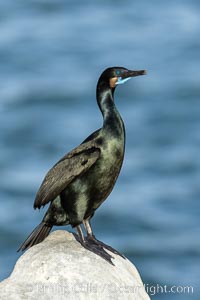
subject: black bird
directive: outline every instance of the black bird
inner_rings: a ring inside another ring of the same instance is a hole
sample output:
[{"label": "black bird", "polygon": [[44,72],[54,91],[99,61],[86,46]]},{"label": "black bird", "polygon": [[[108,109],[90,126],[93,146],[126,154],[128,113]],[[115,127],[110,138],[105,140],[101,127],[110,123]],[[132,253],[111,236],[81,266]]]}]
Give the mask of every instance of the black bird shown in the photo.
[{"label": "black bird", "polygon": [[[96,91],[97,102],[103,116],[103,127],[93,133],[76,148],[67,154],[54,165],[49,171],[45,177],[37,193],[33,208],[40,208],[50,202],[50,205],[42,221],[33,231],[24,242],[18,250],[24,250],[44,240],[54,225],[60,226],[69,224],[77,229],[79,241],[85,248],[99,255],[111,263],[111,256],[104,250],[106,249],[120,255],[116,250],[96,239],[92,231],[90,220],[94,214],[96,209],[101,205],[108,196],[112,190],[119,174],[123,162],[125,146],[125,130],[123,121],[114,103],[114,93],[116,86],[125,82],[132,77],[146,74],[145,70],[134,71],[121,67],[112,67],[105,70],[101,75],[98,81]],[[84,237],[81,227],[83,223],[87,233],[87,237]]]}]

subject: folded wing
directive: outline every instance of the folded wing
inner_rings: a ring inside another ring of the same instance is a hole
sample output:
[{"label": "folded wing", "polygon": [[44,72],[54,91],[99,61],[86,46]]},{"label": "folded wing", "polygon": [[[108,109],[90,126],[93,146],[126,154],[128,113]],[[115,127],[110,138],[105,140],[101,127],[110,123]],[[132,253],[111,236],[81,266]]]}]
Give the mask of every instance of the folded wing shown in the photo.
[{"label": "folded wing", "polygon": [[100,149],[96,145],[90,141],[83,144],[73,150],[63,157],[59,162],[55,164],[53,168],[49,170],[42,183],[37,193],[36,198],[34,204],[34,208],[39,208],[42,206],[55,199],[75,178],[84,173],[92,167],[99,157],[100,153]]}]

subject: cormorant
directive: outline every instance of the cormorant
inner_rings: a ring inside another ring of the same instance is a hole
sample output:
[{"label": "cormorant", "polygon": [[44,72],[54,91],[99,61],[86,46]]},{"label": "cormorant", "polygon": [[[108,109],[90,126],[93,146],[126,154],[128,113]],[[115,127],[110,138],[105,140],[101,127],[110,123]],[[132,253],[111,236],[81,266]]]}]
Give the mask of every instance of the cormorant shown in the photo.
[{"label": "cormorant", "polygon": [[[60,159],[46,175],[37,193],[34,204],[34,208],[40,208],[50,202],[50,205],[42,221],[33,231],[24,242],[18,250],[24,250],[44,240],[54,225],[59,226],[69,224],[77,229],[79,241],[85,248],[99,255],[111,263],[112,256],[105,251],[105,249],[109,250],[114,253],[122,255],[111,247],[101,242],[95,238],[90,224],[90,220],[94,214],[96,209],[101,205],[108,196],[112,190],[119,174],[123,162],[125,146],[125,130],[123,121],[114,103],[114,93],[116,86],[125,82],[132,77],[146,74],[145,70],[134,71],[121,67],[112,67],[105,70],[101,75],[97,83],[96,94],[97,102],[103,116],[103,124],[102,128],[94,132],[77,147]],[[87,238],[83,234],[81,224],[83,224],[87,233]]]}]

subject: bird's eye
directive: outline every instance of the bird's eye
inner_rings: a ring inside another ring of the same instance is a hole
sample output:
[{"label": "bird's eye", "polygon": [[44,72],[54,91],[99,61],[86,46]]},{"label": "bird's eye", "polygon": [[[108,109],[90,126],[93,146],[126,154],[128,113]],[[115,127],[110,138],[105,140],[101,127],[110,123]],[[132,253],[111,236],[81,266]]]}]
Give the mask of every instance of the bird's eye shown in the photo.
[{"label": "bird's eye", "polygon": [[121,73],[121,71],[120,70],[116,70],[116,75],[120,75]]}]

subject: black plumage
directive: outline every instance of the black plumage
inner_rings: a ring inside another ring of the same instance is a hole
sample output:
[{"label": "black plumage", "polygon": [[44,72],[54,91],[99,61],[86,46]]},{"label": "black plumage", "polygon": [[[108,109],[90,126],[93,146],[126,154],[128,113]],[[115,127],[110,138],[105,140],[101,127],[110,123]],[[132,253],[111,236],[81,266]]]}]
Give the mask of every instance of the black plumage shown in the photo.
[{"label": "black plumage", "polygon": [[[125,130],[122,118],[116,108],[114,101],[114,92],[117,85],[125,82],[132,77],[145,74],[145,70],[137,71],[133,71],[120,67],[113,67],[105,70],[101,75],[98,81],[96,90],[97,102],[102,113],[103,117],[103,126],[88,137],[83,143],[60,159],[46,175],[37,193],[33,208],[39,208],[50,202],[50,205],[42,221],[34,230],[17,251],[26,249],[40,242],[47,236],[54,225],[70,225],[77,228],[80,243],[86,248],[94,252],[110,262],[112,257],[104,250],[106,249],[118,254],[120,254],[112,248],[97,240],[93,234],[90,223],[90,219],[98,208],[111,192],[119,174],[123,162],[125,146]],[[82,234],[81,224],[83,224],[87,232],[87,238]]]}]

